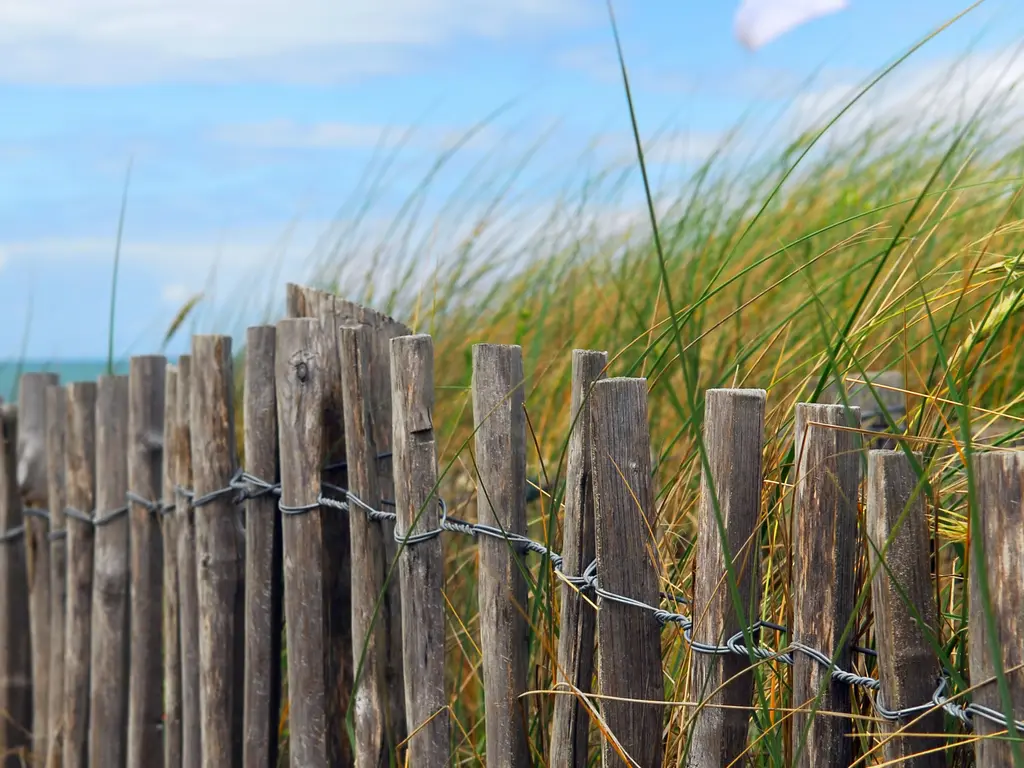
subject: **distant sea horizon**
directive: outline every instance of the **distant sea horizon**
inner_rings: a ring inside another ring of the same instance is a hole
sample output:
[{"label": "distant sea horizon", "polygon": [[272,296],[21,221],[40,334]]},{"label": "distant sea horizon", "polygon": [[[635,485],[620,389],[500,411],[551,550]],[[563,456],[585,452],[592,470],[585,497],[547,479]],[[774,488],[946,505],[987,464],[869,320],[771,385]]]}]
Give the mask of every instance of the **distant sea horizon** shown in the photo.
[{"label": "distant sea horizon", "polygon": [[[95,381],[101,376],[107,373],[107,359],[84,358],[82,359],[44,360],[0,360],[0,398],[5,402],[16,402],[20,375],[29,372],[57,373],[61,384],[84,381]],[[114,374],[121,375],[127,374],[129,369],[128,359],[114,360]],[[168,357],[168,363],[176,363],[176,358]]]}]

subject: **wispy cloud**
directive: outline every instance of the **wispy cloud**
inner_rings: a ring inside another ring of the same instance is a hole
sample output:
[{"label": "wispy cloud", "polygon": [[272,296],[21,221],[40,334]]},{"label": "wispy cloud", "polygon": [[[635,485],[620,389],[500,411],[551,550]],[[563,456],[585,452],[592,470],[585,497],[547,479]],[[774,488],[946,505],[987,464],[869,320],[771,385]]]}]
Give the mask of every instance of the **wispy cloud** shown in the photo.
[{"label": "wispy cloud", "polygon": [[257,78],[284,81],[331,81],[401,70],[415,63],[421,66],[424,53],[457,38],[501,39],[577,24],[593,12],[583,0],[376,0],[372,2],[343,2],[328,0],[178,0],[172,4],[164,0],[50,0],[8,0],[0,5],[0,81],[21,82],[108,84],[173,79],[231,81]]},{"label": "wispy cloud", "polygon": [[[846,112],[828,135],[833,141],[860,136],[866,129],[884,126],[897,130],[917,130],[930,125],[952,125],[969,119],[979,108],[990,107],[1003,117],[1018,124],[1024,113],[1024,54],[1016,49],[972,53],[956,60],[944,59],[917,66],[907,65],[892,73]],[[799,132],[822,126],[853,100],[865,82],[838,82],[803,93],[794,100],[789,117],[790,126]]]},{"label": "wispy cloud", "polygon": [[[396,147],[400,144],[435,151],[447,149],[464,139],[470,132],[468,128],[445,127],[425,127],[328,121],[302,123],[284,119],[262,122],[219,125],[210,132],[209,138],[216,142],[242,147],[261,149],[364,149]],[[473,131],[469,141],[476,148],[493,145],[498,136],[486,126]]]}]

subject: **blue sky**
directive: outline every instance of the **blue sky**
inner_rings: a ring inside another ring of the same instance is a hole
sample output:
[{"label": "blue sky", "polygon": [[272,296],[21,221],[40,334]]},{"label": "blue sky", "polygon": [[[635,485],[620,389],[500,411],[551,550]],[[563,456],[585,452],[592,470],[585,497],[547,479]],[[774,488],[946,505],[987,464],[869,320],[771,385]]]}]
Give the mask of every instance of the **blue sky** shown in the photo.
[{"label": "blue sky", "polygon": [[[132,161],[115,338],[117,354],[152,352],[184,298],[217,282],[199,323],[202,330],[238,330],[238,323],[259,318],[231,311],[248,295],[282,297],[285,279],[304,279],[325,230],[354,211],[366,170],[413,128],[362,224],[370,239],[379,234],[433,161],[466,131],[505,105],[506,109],[457,154],[428,196],[427,206],[440,207],[479,162],[514,164],[541,136],[547,137],[520,180],[518,206],[544,212],[591,145],[595,164],[629,156],[629,127],[604,0],[290,0],[7,0],[0,7],[0,104],[0,309],[0,360],[26,355],[39,360],[105,355],[112,260],[123,182]],[[739,46],[731,27],[738,0],[619,0],[614,4],[644,132],[669,126],[681,136],[657,162],[682,169],[706,155],[747,111],[766,116],[798,97],[810,107],[848,89],[968,5],[966,0],[853,0],[847,11],[808,24],[753,53]],[[882,104],[907,106],[902,84],[922,82],[965,52],[990,70],[1024,32],[1024,6],[1017,0],[990,0],[916,54]],[[336,259],[364,260],[368,253],[352,243]],[[169,351],[183,351],[189,340],[182,334]],[[458,245],[439,237],[440,250]]]}]

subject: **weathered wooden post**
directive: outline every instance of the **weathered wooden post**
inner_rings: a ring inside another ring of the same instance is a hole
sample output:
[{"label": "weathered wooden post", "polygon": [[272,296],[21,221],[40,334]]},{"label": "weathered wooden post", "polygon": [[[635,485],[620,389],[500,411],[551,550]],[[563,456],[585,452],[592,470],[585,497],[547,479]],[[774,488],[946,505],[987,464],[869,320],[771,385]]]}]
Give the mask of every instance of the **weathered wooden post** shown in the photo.
[{"label": "weathered wooden post", "polygon": [[32,682],[30,638],[27,629],[29,622],[28,590],[25,563],[24,522],[17,478],[17,442],[18,414],[16,406],[0,406],[0,714],[0,756],[5,767],[15,768],[28,758],[32,729]]},{"label": "weathered wooden post", "polygon": [[320,518],[322,514],[319,504],[323,425],[322,419],[324,391],[329,370],[325,358],[323,335],[319,321],[312,319],[289,319],[278,322],[275,359],[278,423],[281,469],[281,509],[285,515],[283,522],[284,600],[287,632],[290,735],[289,751],[292,768],[326,768],[332,764],[328,759],[324,642],[325,602],[322,560],[325,556]]},{"label": "weathered wooden post", "polygon": [[128,720],[128,765],[160,767],[163,760],[163,718],[162,663],[161,659],[163,554],[160,529],[160,514],[162,495],[166,358],[162,356],[137,356],[131,358],[129,374],[129,404],[128,479],[130,492],[131,568],[130,572],[132,632]]},{"label": "weathered wooden post", "polygon": [[[347,515],[323,515],[320,520],[322,543],[325,554],[321,560],[324,581],[323,596],[325,602],[323,651],[326,662],[326,716],[329,722],[343,722],[353,702],[354,678],[353,656],[351,574],[349,558],[328,555],[326,553],[351,552],[350,525]],[[323,339],[322,347],[324,355],[321,475],[327,497],[340,502],[345,500],[330,490],[330,486],[347,487],[346,455],[338,335],[340,325],[347,320],[348,303],[326,292],[289,284],[287,288],[287,304],[289,316],[319,319]],[[327,734],[328,759],[333,763],[351,764],[353,751],[345,728],[331,728]]]},{"label": "weathered wooden post", "polygon": [[[370,519],[363,508],[349,499],[351,551],[353,664],[356,674],[354,696],[359,703],[354,712],[354,753],[357,766],[385,766],[396,758],[387,687],[386,618],[378,613],[377,603],[384,590],[389,566],[383,531],[379,521]],[[377,464],[381,447],[378,443],[374,422],[379,417],[380,393],[374,392],[371,368],[384,362],[374,359],[372,329],[366,326],[344,326],[339,329],[339,343],[349,492],[373,509],[380,510],[382,499]],[[390,401],[387,410],[390,417]]]},{"label": "weathered wooden post", "polygon": [[163,716],[163,756],[165,768],[180,768],[182,761],[182,692],[180,598],[177,547],[177,530],[174,501],[175,497],[177,450],[175,444],[179,434],[177,422],[177,403],[178,371],[175,366],[167,366],[165,375],[163,419],[162,481],[159,508],[163,567],[162,576]]},{"label": "weathered wooden post", "polygon": [[[604,377],[607,360],[607,352],[574,350],[572,360],[572,384],[569,420],[571,429],[568,446],[562,556],[564,573],[578,578],[596,555],[591,444],[591,405],[593,384]],[[568,684],[584,693],[589,693],[593,676],[595,613],[572,585],[564,583],[562,587],[562,602],[557,663],[557,682]],[[552,764],[569,768],[583,768],[587,765],[590,716],[586,706],[572,694],[563,693],[555,697],[550,751]]]},{"label": "weathered wooden post", "polygon": [[187,493],[192,487],[191,429],[192,355],[181,355],[178,360],[178,383],[176,409],[177,435],[173,442],[176,485],[174,490],[179,588],[182,696],[182,768],[197,768],[201,767],[200,659],[199,642],[200,628],[195,540],[195,511],[191,505],[191,496]]},{"label": "weathered wooden post", "polygon": [[240,511],[236,508],[230,483],[237,467],[234,410],[234,383],[230,336],[196,335],[192,342],[191,446],[194,481],[195,541],[199,619],[201,740],[203,764],[236,768],[241,764],[243,739],[244,639],[244,546]]},{"label": "weathered wooden post", "polygon": [[125,504],[128,487],[129,407],[129,382],[127,376],[103,376],[99,379],[96,412],[96,512],[93,517],[94,533],[94,576],[92,586],[92,609],[89,732],[89,765],[126,766],[129,690],[129,661],[134,622],[130,621],[129,583],[130,577],[129,553],[130,541],[129,521]]},{"label": "weathered wooden post", "polygon": [[409,732],[408,761],[410,765],[438,766],[451,764],[450,727],[444,681],[445,610],[443,592],[444,580],[442,543],[437,535],[418,542],[413,537],[438,530],[440,515],[436,493],[437,461],[432,419],[434,400],[433,346],[429,336],[417,335],[392,339],[390,360],[393,414],[393,459],[396,497],[397,535],[405,544],[398,554],[402,599],[403,652],[408,673],[404,675],[405,707]]},{"label": "weathered wooden post", "polygon": [[49,509],[45,442],[46,426],[46,391],[48,386],[57,384],[59,378],[53,373],[27,373],[22,375],[19,390],[18,415],[18,481],[24,507],[25,542],[32,658],[33,722],[33,753],[39,757],[47,752],[50,648],[50,584]]},{"label": "weathered wooden post", "polygon": [[[841,668],[850,668],[851,636],[847,629],[854,605],[854,559],[856,551],[858,490],[860,475],[859,409],[840,405],[798,404],[796,411],[796,445],[797,468],[793,511],[792,640],[825,653]],[[848,713],[852,704],[849,686],[832,680],[829,670],[803,653],[794,651],[792,705],[797,711],[792,719],[792,742],[797,753],[793,764],[802,768],[849,765],[852,758],[851,722],[836,713]]]},{"label": "weathered wooden post", "polygon": [[88,750],[93,569],[94,561],[94,530],[91,518],[96,505],[96,418],[97,384],[90,382],[76,382],[68,385],[65,473],[68,506],[65,524],[67,531],[67,602],[65,646],[64,736],[63,759],[65,768],[88,768]]},{"label": "weathered wooden post", "polygon": [[[758,525],[761,505],[762,461],[766,392],[758,389],[711,389],[706,392],[703,430],[707,464],[703,466],[698,526],[692,636],[695,641],[719,646],[759,618],[760,593]],[[740,760],[747,748],[753,685],[752,658],[735,655],[712,655],[693,653],[690,672],[690,699],[704,703],[696,714],[692,738],[687,747],[688,764],[694,768],[724,768]]]},{"label": "weathered wooden post", "polygon": [[[281,522],[275,495],[254,487],[246,501],[245,658],[244,722],[245,741],[243,765],[247,768],[276,768],[278,751],[277,732],[280,712],[281,682],[281,648],[283,600]],[[246,473],[273,485],[279,478],[275,365],[276,330],[272,325],[248,328],[246,346],[244,396],[244,452]]]},{"label": "weathered wooden post", "polygon": [[[487,765],[511,768],[530,765],[527,729],[526,700],[520,697],[528,688],[528,660],[527,585],[517,560],[520,556],[509,542],[490,537],[480,537],[478,583],[483,677],[485,693]],[[478,480],[478,521],[513,534],[526,534],[526,440],[522,354],[519,346],[481,344],[473,345],[473,408],[475,428],[475,457]]]},{"label": "weathered wooden post", "polygon": [[[869,454],[867,500],[868,554],[874,575],[872,581],[872,602],[878,651],[881,702],[889,710],[895,711],[929,702],[937,686],[941,670],[934,648],[940,641],[937,635],[937,613],[929,566],[928,528],[925,506],[925,488],[919,486],[911,462],[902,451],[871,450]],[[929,712],[919,712],[901,722],[885,724],[883,753],[887,761],[909,768],[940,768],[946,764],[941,739],[929,735],[943,732],[942,710],[936,708]]]},{"label": "weathered wooden post", "polygon": [[[612,378],[594,384],[591,414],[597,565],[601,590],[649,605],[659,604],[659,580],[653,531],[657,530],[651,472],[646,379]],[[639,766],[661,766],[664,751],[662,721],[664,690],[659,623],[651,612],[601,597],[598,606],[598,692],[605,697],[600,706],[607,728],[618,742],[618,747],[608,738],[603,738],[602,755],[605,767],[624,763],[620,749]],[[619,701],[615,698],[637,699],[645,703]]]},{"label": "weathered wooden post", "polygon": [[46,440],[48,499],[50,510],[50,593],[51,601],[50,624],[50,658],[48,708],[48,746],[45,765],[49,768],[58,768],[63,762],[63,729],[66,618],[67,598],[67,530],[64,510],[67,503],[65,476],[65,436],[67,417],[67,393],[62,386],[52,385],[47,387],[46,423]]},{"label": "weathered wooden post", "polygon": [[[997,667],[1005,673],[1005,688],[1015,721],[1024,722],[1024,644],[1020,635],[1024,627],[1024,472],[1024,454],[1014,451],[999,451],[972,455],[978,485],[976,500],[980,530],[971,530],[972,542],[969,578],[970,602],[969,632],[971,684],[978,687],[973,694],[974,703],[1004,714],[1006,705],[995,677]],[[977,768],[992,768],[1024,765],[1024,731],[1010,723],[1005,729],[976,715],[974,719],[976,735],[982,737],[974,743]],[[986,615],[986,602],[994,620],[995,636],[990,635]],[[1001,658],[995,656],[992,645],[998,647]],[[982,593],[986,585],[989,601]]]}]

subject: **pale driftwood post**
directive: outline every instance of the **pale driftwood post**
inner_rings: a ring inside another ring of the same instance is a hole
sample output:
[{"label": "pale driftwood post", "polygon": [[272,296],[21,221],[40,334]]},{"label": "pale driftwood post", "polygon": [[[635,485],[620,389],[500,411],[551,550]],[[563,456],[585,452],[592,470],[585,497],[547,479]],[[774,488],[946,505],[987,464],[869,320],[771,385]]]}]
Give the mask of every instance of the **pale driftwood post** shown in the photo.
[{"label": "pale driftwood post", "polygon": [[[478,586],[485,707],[487,758],[488,766],[530,766],[525,694],[528,681],[528,658],[527,587],[515,549],[503,540],[480,536]],[[477,508],[479,521],[509,533],[526,534],[526,441],[524,400],[524,379],[521,348],[517,346],[478,344],[473,346],[473,407],[475,428],[475,459],[478,476]]]},{"label": "pale driftwood post", "polygon": [[50,625],[50,667],[48,703],[49,709],[48,717],[49,735],[45,766],[57,768],[62,764],[64,689],[64,644],[66,621],[67,589],[67,533],[64,509],[67,503],[65,480],[65,436],[67,413],[67,396],[64,387],[50,385],[46,393],[46,443],[48,490],[48,501],[50,509],[50,592],[51,602]]},{"label": "pale driftwood post", "polygon": [[[850,668],[851,632],[847,630],[854,606],[854,562],[857,538],[857,511],[861,439],[855,431],[859,423],[859,408],[846,409],[843,405],[798,404],[796,410],[796,483],[793,512],[792,639],[825,653],[841,668]],[[794,653],[792,707],[799,709],[792,719],[792,744],[797,755],[794,765],[802,767],[850,765],[852,754],[851,721],[840,714],[851,712],[850,686],[832,681],[828,669],[799,651]]]},{"label": "pale driftwood post", "polygon": [[103,376],[99,379],[96,412],[96,499],[92,609],[89,729],[89,766],[126,765],[129,687],[130,630],[136,629],[130,619],[129,580],[130,525],[125,505],[128,486],[129,408],[129,382],[127,376]]},{"label": "pale driftwood post", "polygon": [[[976,542],[971,549],[969,581],[970,599],[969,635],[970,649],[970,673],[972,686],[979,686],[971,695],[975,703],[1005,714],[1005,703],[995,679],[997,666],[990,645],[994,642],[1001,650],[1001,662],[1015,721],[1024,721],[1024,645],[1020,636],[1024,630],[1024,477],[1024,453],[1000,451],[973,455],[977,486],[976,501],[981,530],[970,531]],[[1020,756],[1024,754],[1024,734],[1011,723],[1007,730],[975,715],[974,722],[976,735],[983,737],[975,742],[975,758],[978,768],[994,768],[1019,764]],[[995,638],[989,635],[986,621],[979,556],[986,571],[991,613],[994,620]]]},{"label": "pale driftwood post", "polygon": [[324,639],[323,533],[320,525],[321,511],[318,506],[323,432],[322,418],[325,378],[329,370],[325,360],[323,335],[319,321],[312,319],[289,319],[278,322],[275,359],[283,509],[295,510],[283,519],[284,591],[288,656],[289,726],[290,732],[289,751],[292,768],[325,768],[333,763],[328,760]]},{"label": "pale driftwood post", "polygon": [[163,707],[161,641],[163,564],[159,514],[162,491],[166,358],[162,356],[137,356],[130,359],[128,473],[129,487],[134,499],[129,505],[131,538],[131,606],[132,628],[128,722],[128,764],[132,766],[144,765],[159,768],[163,759],[162,727]]},{"label": "pale driftwood post", "polygon": [[[653,533],[656,529],[647,402],[647,380],[616,378],[596,382],[592,393],[591,418],[597,565],[601,589],[650,605],[659,604],[659,577]],[[652,612],[602,599],[598,604],[598,687],[601,696],[639,699],[650,704],[603,700],[600,708],[609,732],[618,740],[618,748],[606,737],[601,744],[604,766],[622,765],[621,749],[639,766],[661,766],[663,754],[662,719],[664,688],[661,663],[660,627]]]},{"label": "pale driftwood post", "polygon": [[163,472],[160,514],[163,572],[162,577],[163,709],[164,726],[163,733],[164,768],[180,768],[182,761],[182,701],[180,599],[177,548],[177,528],[174,510],[175,477],[177,452],[174,443],[178,436],[177,409],[178,369],[168,365],[165,375],[163,421],[163,447],[162,456]]},{"label": "pale driftwood post", "polygon": [[[444,584],[442,543],[438,535],[423,541],[405,544],[399,553],[399,575],[401,582],[404,662],[408,673],[404,675],[405,708],[409,732],[408,765],[438,766],[451,764],[449,719],[444,679],[445,606],[442,592]],[[432,419],[434,403],[434,373],[432,340],[427,334],[397,338],[390,342],[393,415],[393,458],[398,537],[404,541],[411,536],[437,530],[440,518],[437,493],[437,460]]]},{"label": "pale driftwood post", "polygon": [[[910,461],[902,451],[871,450],[868,463],[867,514],[868,554],[873,572],[872,602],[879,659],[880,697],[887,710],[896,710],[919,705],[929,701],[937,685],[941,670],[934,648],[940,641],[937,635],[937,613],[929,566],[929,544],[924,487],[920,487]],[[909,768],[941,768],[946,765],[941,739],[920,735],[941,733],[944,727],[942,711],[937,708],[927,713],[918,712],[899,723],[885,723],[882,730],[884,741],[882,751],[887,761]],[[900,735],[892,735],[898,728]]]},{"label": "pale driftwood post", "polygon": [[192,359],[190,355],[181,355],[178,360],[178,382],[175,420],[177,431],[173,444],[176,485],[174,492],[179,586],[182,696],[182,768],[200,768],[202,759],[201,744],[200,686],[199,617],[195,539],[195,512],[190,503],[190,496],[183,492],[192,489],[192,473],[190,416],[192,380]]},{"label": "pale driftwood post", "polygon": [[30,636],[27,631],[29,616],[22,509],[17,479],[17,444],[18,414],[15,406],[0,406],[0,758],[5,768],[19,766],[28,759],[32,732],[32,693]]},{"label": "pale driftwood post", "polygon": [[[245,739],[243,762],[244,768],[276,768],[278,751],[277,732],[279,722],[281,689],[282,579],[281,525],[276,496],[253,487],[251,497],[246,500],[246,558],[244,731]],[[275,372],[276,332],[274,326],[257,326],[247,330],[244,393],[244,452],[246,473],[269,483],[276,483],[279,477]]]},{"label": "pale driftwood post", "polygon": [[[379,520],[372,520],[360,505],[350,499],[353,659],[356,676],[354,697],[359,703],[354,712],[354,753],[356,766],[385,766],[397,758],[389,697],[396,693],[387,689],[386,617],[378,609],[378,601],[383,593],[389,568],[384,532]],[[382,416],[372,380],[373,368],[382,366],[385,361],[376,357],[372,329],[366,326],[344,326],[339,329],[339,341],[348,481],[348,488],[354,496],[376,511],[382,508],[382,496],[378,473],[378,456],[381,451],[375,422]],[[386,416],[380,420],[390,422],[390,402]]]},{"label": "pale driftwood post", "polygon": [[[67,533],[67,610],[65,648],[64,767],[69,768],[84,768],[88,766],[88,736],[89,714],[94,531],[92,523],[68,515],[65,522]],[[90,382],[76,382],[68,385],[65,469],[68,508],[81,515],[90,516],[96,505],[96,418],[97,384]]]},{"label": "pale driftwood post", "polygon": [[46,389],[58,383],[58,377],[51,373],[27,373],[20,378],[18,410],[18,479],[25,511],[25,541],[32,657],[33,721],[33,755],[42,756],[47,752],[50,645],[50,549],[48,539],[49,519],[29,512],[36,509],[45,515],[49,514],[45,441],[46,425]]},{"label": "pale driftwood post", "polygon": [[[694,640],[718,646],[759,618],[760,599],[758,522],[760,511],[766,392],[758,389],[710,389],[706,393],[703,433],[708,465],[703,466],[697,540],[697,556],[692,615]],[[694,768],[723,768],[739,760],[747,748],[753,681],[750,658],[736,655],[713,656],[695,653],[691,659],[689,698],[704,705],[696,712],[692,737],[687,747],[688,764]]]},{"label": "pale driftwood post", "polygon": [[192,344],[191,442],[193,466],[198,603],[200,619],[200,699],[203,764],[230,767],[241,765],[243,734],[242,714],[244,681],[244,544],[240,513],[229,485],[237,465],[234,408],[234,383],[230,336],[196,335]]},{"label": "pale driftwood post", "polygon": [[[595,556],[592,460],[590,449],[592,388],[595,382],[603,378],[607,360],[607,352],[574,350],[572,360],[572,383],[569,422],[570,429],[566,475],[565,515],[563,526],[563,568],[567,575],[580,576]],[[556,678],[559,684],[568,684],[584,693],[590,693],[593,673],[595,613],[572,585],[564,583],[562,587],[562,602]],[[555,698],[550,750],[552,765],[570,768],[584,768],[587,764],[590,715],[586,706],[571,693],[564,691]]]}]

